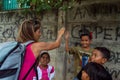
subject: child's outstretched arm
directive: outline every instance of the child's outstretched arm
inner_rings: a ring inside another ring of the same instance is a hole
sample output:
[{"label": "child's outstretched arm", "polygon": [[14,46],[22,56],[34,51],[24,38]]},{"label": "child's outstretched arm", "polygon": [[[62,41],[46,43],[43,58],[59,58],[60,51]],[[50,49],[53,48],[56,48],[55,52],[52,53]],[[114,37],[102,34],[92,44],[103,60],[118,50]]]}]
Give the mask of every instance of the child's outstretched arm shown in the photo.
[{"label": "child's outstretched arm", "polygon": [[65,48],[68,53],[69,51],[69,32],[67,30],[65,33]]}]

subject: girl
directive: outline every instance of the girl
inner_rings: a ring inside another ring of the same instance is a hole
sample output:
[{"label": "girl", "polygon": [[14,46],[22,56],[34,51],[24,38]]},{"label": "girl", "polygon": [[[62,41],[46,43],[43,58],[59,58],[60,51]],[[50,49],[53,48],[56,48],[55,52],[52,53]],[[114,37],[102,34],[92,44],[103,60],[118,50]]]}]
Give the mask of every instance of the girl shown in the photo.
[{"label": "girl", "polygon": [[48,52],[46,51],[42,51],[40,56],[39,57],[39,66],[37,67],[38,75],[38,79],[41,80],[52,80],[52,78],[53,78],[55,73],[54,68],[53,66],[47,64],[50,62],[50,56]]},{"label": "girl", "polygon": [[64,34],[65,28],[61,28],[58,32],[58,34],[57,38],[55,42],[49,42],[51,43],[45,42],[39,42],[39,39],[41,35],[41,25],[40,21],[39,21],[35,19],[31,20],[27,20],[23,21],[23,22],[20,27],[17,41],[23,43],[24,43],[31,40],[34,41],[33,43],[29,44],[26,48],[26,53],[24,59],[24,61],[20,72],[19,79],[17,80],[33,80],[33,76],[35,76],[36,75],[34,70],[33,68],[25,79],[25,76],[31,67],[35,62],[37,57],[39,56],[41,51],[44,50],[49,50],[57,48],[60,46],[61,40],[62,35]]}]

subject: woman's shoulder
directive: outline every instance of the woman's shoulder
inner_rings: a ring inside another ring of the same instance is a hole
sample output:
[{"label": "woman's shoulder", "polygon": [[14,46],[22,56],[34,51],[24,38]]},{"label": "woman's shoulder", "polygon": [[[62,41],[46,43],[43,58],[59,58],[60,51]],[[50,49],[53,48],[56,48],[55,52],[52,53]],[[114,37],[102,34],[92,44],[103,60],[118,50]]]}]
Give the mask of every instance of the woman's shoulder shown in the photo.
[{"label": "woman's shoulder", "polygon": [[39,48],[45,45],[47,43],[43,42],[34,42],[33,44],[32,42],[32,47]]},{"label": "woman's shoulder", "polygon": [[34,45],[41,45],[42,43],[42,45],[46,43],[47,42],[33,42]]}]

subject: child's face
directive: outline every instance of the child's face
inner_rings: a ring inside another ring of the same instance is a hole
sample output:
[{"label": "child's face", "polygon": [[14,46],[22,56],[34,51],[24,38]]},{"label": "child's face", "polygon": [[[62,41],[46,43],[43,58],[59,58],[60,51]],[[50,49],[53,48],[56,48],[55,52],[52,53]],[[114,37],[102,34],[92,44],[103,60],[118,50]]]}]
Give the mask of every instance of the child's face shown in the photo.
[{"label": "child's face", "polygon": [[40,64],[44,66],[46,66],[48,64],[50,60],[48,55],[47,54],[43,54],[41,58],[40,59]]},{"label": "child's face", "polygon": [[106,62],[106,58],[104,58],[102,54],[99,50],[95,49],[94,49],[92,53],[91,60],[91,62],[95,62],[100,64],[104,64]]},{"label": "child's face", "polygon": [[88,75],[85,71],[82,71],[82,75],[81,80],[90,80],[89,76]]},{"label": "child's face", "polygon": [[81,40],[80,42],[82,47],[85,48],[89,47],[91,43],[91,41],[88,36],[83,36],[82,35]]}]

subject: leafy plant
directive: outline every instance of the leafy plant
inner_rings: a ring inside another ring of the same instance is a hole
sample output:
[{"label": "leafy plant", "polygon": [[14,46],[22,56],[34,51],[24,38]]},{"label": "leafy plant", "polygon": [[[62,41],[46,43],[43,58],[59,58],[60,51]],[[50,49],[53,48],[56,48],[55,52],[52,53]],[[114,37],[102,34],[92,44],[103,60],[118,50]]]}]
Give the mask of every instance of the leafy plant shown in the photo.
[{"label": "leafy plant", "polygon": [[0,0],[0,12],[2,9],[2,0]]},{"label": "leafy plant", "polygon": [[[20,7],[21,8],[26,8],[30,9],[32,11],[39,12],[43,11],[52,10],[60,9],[65,10],[69,8],[70,7],[72,7],[72,3],[76,2],[80,3],[81,0],[17,0]],[[29,8],[28,7],[29,5]]]}]

